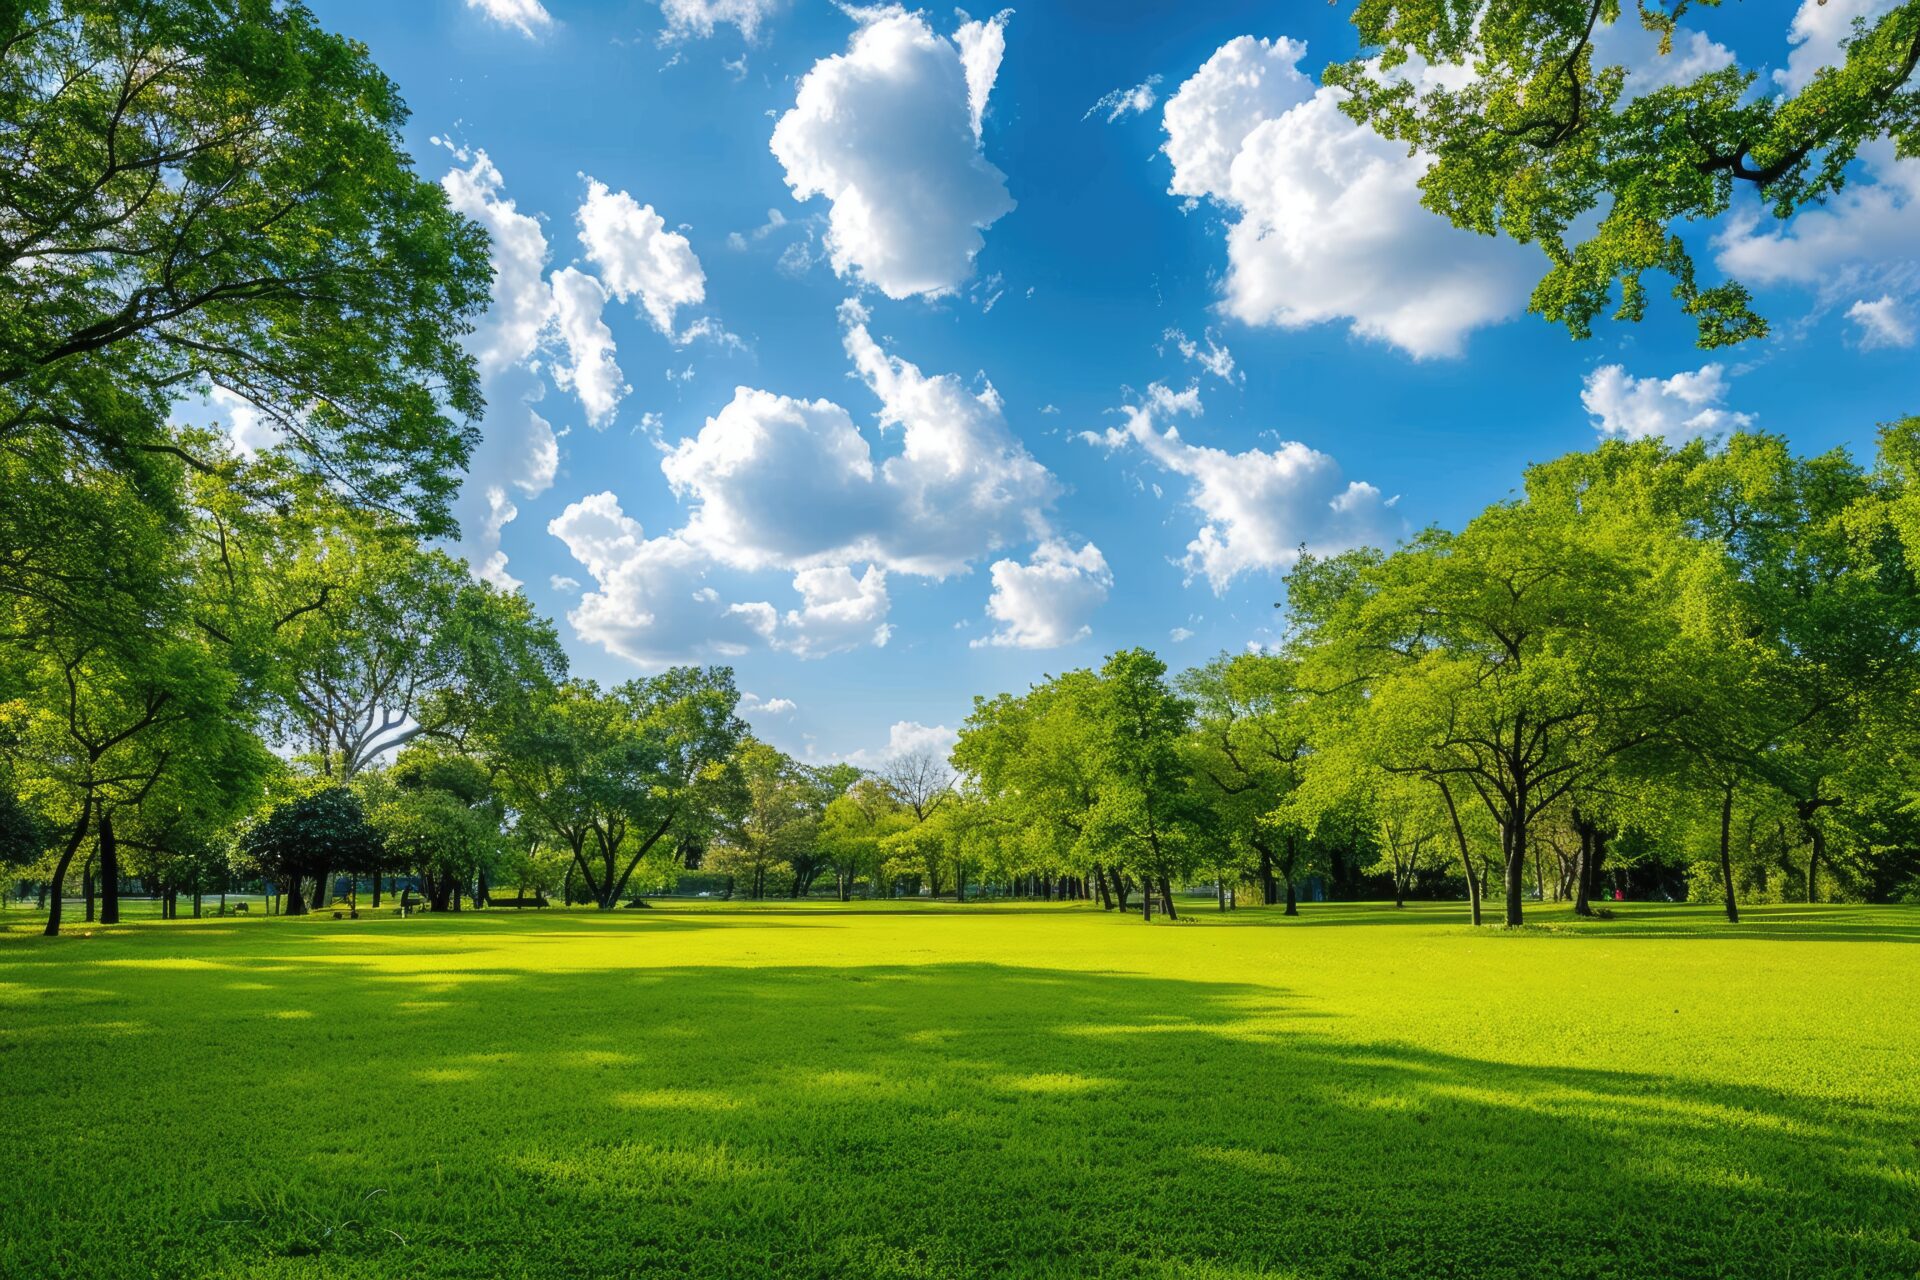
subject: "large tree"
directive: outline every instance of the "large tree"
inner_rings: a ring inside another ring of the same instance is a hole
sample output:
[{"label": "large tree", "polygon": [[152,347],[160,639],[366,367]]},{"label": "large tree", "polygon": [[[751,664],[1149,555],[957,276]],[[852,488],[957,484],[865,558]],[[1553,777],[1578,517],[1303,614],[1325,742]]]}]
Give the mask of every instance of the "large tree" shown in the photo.
[{"label": "large tree", "polygon": [[460,340],[486,300],[491,271],[484,231],[451,211],[440,187],[417,176],[399,141],[406,111],[394,85],[371,64],[363,46],[322,30],[303,4],[277,0],[24,0],[0,15],[0,345],[0,444],[53,440],[78,464],[102,465],[141,479],[164,456],[214,468],[219,462],[182,442],[170,418],[182,396],[217,392],[262,414],[306,467],[360,502],[403,514],[432,532],[450,529],[449,503],[474,440],[479,380]]},{"label": "large tree", "polygon": [[1308,683],[1343,701],[1347,713],[1336,732],[1358,732],[1385,770],[1432,782],[1453,811],[1467,797],[1476,797],[1498,827],[1505,873],[1505,922],[1520,925],[1531,828],[1540,815],[1615,757],[1654,740],[1695,707],[1684,654],[1702,638],[1689,610],[1702,558],[1676,518],[1653,509],[1591,511],[1552,474],[1531,473],[1524,498],[1491,507],[1456,534],[1431,529],[1392,557],[1348,557],[1332,564],[1307,557],[1293,576],[1290,603]]}]

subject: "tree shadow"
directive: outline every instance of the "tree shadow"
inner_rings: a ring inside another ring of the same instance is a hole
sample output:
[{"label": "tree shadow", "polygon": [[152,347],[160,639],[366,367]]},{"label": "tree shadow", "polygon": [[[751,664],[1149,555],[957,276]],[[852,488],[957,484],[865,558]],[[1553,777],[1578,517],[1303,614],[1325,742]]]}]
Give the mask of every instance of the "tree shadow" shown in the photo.
[{"label": "tree shadow", "polygon": [[[1280,987],[984,964],[637,968],[553,972],[518,966],[396,974],[368,955],[325,962],[263,950],[251,972],[91,966],[84,985],[113,1010],[13,1006],[33,1034],[0,1036],[0,1070],[25,1109],[0,1160],[0,1219],[34,1225],[0,1242],[0,1274],[934,1276],[1896,1276],[1920,1270],[1920,1109],[1590,1066],[1519,1065],[1340,1036],[1337,1016]],[[218,999],[168,1000],[181,980],[217,983]]]}]

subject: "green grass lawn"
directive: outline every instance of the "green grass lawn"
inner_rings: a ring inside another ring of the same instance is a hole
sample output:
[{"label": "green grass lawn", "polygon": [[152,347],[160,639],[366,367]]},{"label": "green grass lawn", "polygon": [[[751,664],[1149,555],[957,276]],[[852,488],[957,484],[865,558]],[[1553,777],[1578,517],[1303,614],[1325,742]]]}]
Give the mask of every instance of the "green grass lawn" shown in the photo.
[{"label": "green grass lawn", "polygon": [[1701,909],[1631,906],[1615,921],[1472,932],[1456,907],[1308,906],[1296,921],[1264,909],[1150,927],[1080,907],[763,908],[719,903],[610,914],[490,912],[429,918],[177,920],[46,942],[18,930],[0,938],[0,1277],[228,1276],[692,1276],[1909,1277],[1920,1275],[1920,908],[1758,908],[1736,929]]}]

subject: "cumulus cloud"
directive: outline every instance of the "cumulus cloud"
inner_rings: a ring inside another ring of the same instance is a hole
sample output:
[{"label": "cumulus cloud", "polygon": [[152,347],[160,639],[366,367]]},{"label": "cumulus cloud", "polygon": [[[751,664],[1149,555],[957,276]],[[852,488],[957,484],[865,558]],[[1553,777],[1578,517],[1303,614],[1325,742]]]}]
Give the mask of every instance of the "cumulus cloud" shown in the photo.
[{"label": "cumulus cloud", "polygon": [[496,23],[516,29],[530,38],[536,37],[553,26],[553,19],[539,0],[467,0],[467,8],[480,12]]},{"label": "cumulus cloud", "polygon": [[1151,109],[1158,102],[1157,88],[1163,77],[1157,74],[1134,86],[1111,90],[1095,102],[1083,115],[1083,121],[1103,113],[1105,122],[1112,123],[1129,114],[1142,114]]},{"label": "cumulus cloud", "polygon": [[794,107],[779,119],[769,144],[797,201],[823,196],[831,203],[826,248],[836,273],[868,283],[892,298],[952,294],[972,275],[974,259],[985,243],[981,232],[1013,208],[1003,173],[987,160],[981,147],[980,124],[1004,48],[1003,18],[965,23],[951,40],[937,35],[922,15],[887,6],[849,10],[861,23],[846,52],[821,59],[801,80]]},{"label": "cumulus cloud", "polygon": [[763,639],[754,618],[722,600],[717,590],[705,581],[711,561],[699,550],[673,535],[647,539],[639,522],[626,515],[612,492],[601,492],[572,503],[548,524],[548,529],[587,570],[596,583],[566,615],[580,638],[652,670],[678,661],[736,657]]},{"label": "cumulus cloud", "polygon": [[1773,79],[1778,87],[1789,93],[1797,93],[1814,79],[1821,69],[1842,64],[1845,59],[1844,45],[1853,37],[1856,23],[1866,22],[1869,26],[1897,6],[1902,0],[1802,0],[1790,25],[1788,39],[1791,46],[1787,66],[1774,70]]},{"label": "cumulus cloud", "polygon": [[661,11],[667,25],[662,34],[662,41],[709,37],[719,25],[733,25],[747,41],[755,38],[762,24],[779,6],[781,0],[661,0]]},{"label": "cumulus cloud", "polygon": [[1192,638],[1195,633],[1186,627],[1174,627],[1169,634],[1170,642],[1177,644]]},{"label": "cumulus cloud", "polygon": [[1389,521],[1385,513],[1393,502],[1368,483],[1345,480],[1335,459],[1298,442],[1285,442],[1270,450],[1256,448],[1237,453],[1185,442],[1172,418],[1201,414],[1203,406],[1195,386],[1177,393],[1156,382],[1140,402],[1120,408],[1125,424],[1102,432],[1084,432],[1081,439],[1108,449],[1138,448],[1161,469],[1188,479],[1187,500],[1203,519],[1182,560],[1190,575],[1205,575],[1216,594],[1223,593],[1235,577],[1250,571],[1284,569],[1296,563],[1302,548],[1318,552],[1334,552],[1385,540]]},{"label": "cumulus cloud", "polygon": [[538,219],[521,211],[505,193],[503,177],[485,153],[454,150],[465,166],[452,168],[441,180],[452,207],[487,229],[494,272],[489,310],[467,340],[482,379],[488,409],[455,511],[463,527],[462,550],[479,575],[500,583],[511,581],[500,545],[500,532],[513,513],[509,489],[531,498],[547,491],[558,472],[558,440],[550,423],[535,408],[547,389],[535,366],[543,337],[556,312],[553,293],[543,275],[548,246]]},{"label": "cumulus cloud", "polygon": [[1866,278],[1909,279],[1920,270],[1920,158],[1897,159],[1892,142],[1880,139],[1860,149],[1863,175],[1816,207],[1807,208],[1782,224],[1750,196],[1740,201],[1715,239],[1716,263],[1725,272],[1751,284],[1796,284],[1824,293],[1852,288]]},{"label": "cumulus cloud", "polygon": [[1858,345],[1864,350],[1884,348],[1905,348],[1915,344],[1916,330],[1904,307],[1889,294],[1874,300],[1857,300],[1846,313],[1859,327]]},{"label": "cumulus cloud", "polygon": [[1171,195],[1213,200],[1232,214],[1222,308],[1244,323],[1299,328],[1345,319],[1356,334],[1390,343],[1417,357],[1459,355],[1470,331],[1508,318],[1523,307],[1534,272],[1531,249],[1460,230],[1419,206],[1418,184],[1431,161],[1377,135],[1341,114],[1339,91],[1317,87],[1298,67],[1307,47],[1299,41],[1242,36],[1221,47],[1167,102],[1162,120],[1167,136],[1162,149],[1172,163]]},{"label": "cumulus cloud", "polygon": [[742,694],[739,706],[740,712],[747,716],[789,716],[797,710],[797,705],[793,700],[782,697],[763,699],[750,690]]},{"label": "cumulus cloud", "polygon": [[1597,368],[1585,378],[1581,398],[1599,434],[1633,440],[1655,437],[1676,441],[1702,435],[1716,435],[1746,427],[1754,420],[1751,414],[1729,410],[1724,406],[1728,385],[1724,366],[1712,362],[1695,371],[1677,373],[1668,378],[1632,377],[1617,363]]},{"label": "cumulus cloud", "polygon": [[649,204],[641,204],[625,191],[614,192],[597,180],[589,179],[588,195],[576,213],[580,240],[590,261],[599,269],[607,291],[624,303],[636,298],[656,329],[672,336],[676,308],[701,304],[705,296],[705,273],[686,236],[666,229],[664,218]]},{"label": "cumulus cloud", "polygon": [[865,562],[913,574],[940,577],[959,572],[983,554],[1045,533],[1045,510],[1059,491],[1053,476],[1027,453],[1005,424],[999,397],[990,386],[972,393],[954,375],[927,376],[911,363],[885,353],[872,338],[857,307],[845,310],[845,346],[860,376],[881,402],[880,425],[901,432],[901,451],[880,462],[846,410],[827,400],[803,400],[745,387],[693,437],[683,441],[661,461],[671,487],[693,506],[685,536],[727,564],[741,568],[797,568]]},{"label": "cumulus cloud", "polygon": [[859,579],[848,566],[823,566],[800,571],[792,583],[803,599],[800,607],[781,613],[765,602],[735,605],[732,610],[745,618],[768,644],[804,658],[818,658],[870,644],[883,648],[892,632],[885,620],[890,607],[885,571],[871,565]]},{"label": "cumulus cloud", "polygon": [[[745,386],[695,434],[662,451],[661,471],[688,511],[682,527],[649,539],[609,492],[583,497],[548,526],[598,584],[568,615],[580,637],[647,665],[767,646],[810,658],[889,641],[889,573],[945,578],[1017,542],[1042,543],[1027,563],[1005,558],[991,569],[1002,643],[1036,647],[1070,640],[1111,585],[1104,561],[1091,543],[1076,551],[1053,540],[1048,515],[1060,485],[1007,428],[998,394],[986,383],[973,390],[954,375],[931,375],[883,349],[868,331],[866,312],[851,302],[841,309],[845,349],[855,372],[877,399],[879,436],[899,443],[880,457],[846,409],[828,400],[803,400]],[[717,570],[790,572],[798,605],[724,600],[710,578]],[[1057,601],[1031,599],[1042,590],[1058,590]]]},{"label": "cumulus cloud", "polygon": [[940,761],[947,760],[957,742],[958,732],[946,725],[929,725],[914,721],[899,721],[890,726],[887,743],[883,747],[857,749],[843,757],[844,761],[863,768],[878,769],[905,757],[925,755]]},{"label": "cumulus cloud", "polygon": [[1006,558],[991,566],[993,591],[985,612],[999,625],[991,635],[971,641],[971,647],[993,646],[1039,649],[1060,647],[1086,637],[1091,631],[1088,618],[1105,600],[1112,585],[1112,575],[1100,550],[1090,541],[1077,551],[1060,539],[1043,541],[1025,564]]},{"label": "cumulus cloud", "polygon": [[248,399],[224,387],[213,386],[207,395],[208,407],[223,419],[226,432],[235,449],[244,457],[251,457],[262,451],[279,445],[285,437],[281,428]]},{"label": "cumulus cloud", "polygon": [[563,388],[574,390],[593,425],[604,426],[612,417],[621,399],[630,390],[616,361],[613,334],[602,317],[607,296],[598,280],[569,266],[551,276],[556,321],[569,360],[555,366],[555,379]]}]

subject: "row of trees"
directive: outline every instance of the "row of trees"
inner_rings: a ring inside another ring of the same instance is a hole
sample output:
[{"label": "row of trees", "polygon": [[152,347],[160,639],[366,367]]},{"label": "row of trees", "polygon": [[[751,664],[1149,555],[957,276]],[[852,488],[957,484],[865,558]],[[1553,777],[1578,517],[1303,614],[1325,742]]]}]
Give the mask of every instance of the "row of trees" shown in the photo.
[{"label": "row of trees", "polygon": [[1865,469],[1841,452],[1799,459],[1776,437],[1741,433],[1720,446],[1617,442],[1528,470],[1523,496],[1492,506],[1457,533],[1430,529],[1401,549],[1303,558],[1289,579],[1285,641],[1270,651],[1227,657],[1174,678],[1147,652],[1116,653],[1099,671],[1073,671],[1020,694],[979,700],[954,755],[969,784],[963,805],[1033,864],[1090,874],[1096,885],[1169,885],[1200,878],[1259,885],[1268,902],[1343,858],[1387,876],[1397,899],[1450,863],[1478,924],[1484,895],[1503,898],[1506,923],[1521,924],[1526,897],[1568,897],[1586,915],[1608,864],[1664,875],[1674,893],[1712,894],[1735,920],[1742,896],[1880,898],[1920,893],[1920,735],[1920,487],[1920,420],[1883,430],[1876,465]]}]

